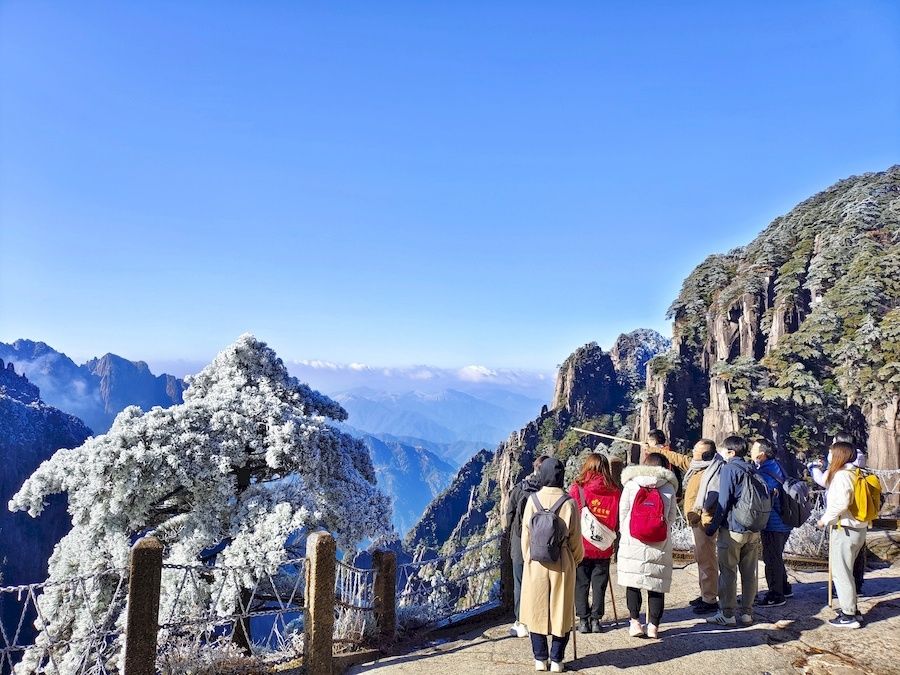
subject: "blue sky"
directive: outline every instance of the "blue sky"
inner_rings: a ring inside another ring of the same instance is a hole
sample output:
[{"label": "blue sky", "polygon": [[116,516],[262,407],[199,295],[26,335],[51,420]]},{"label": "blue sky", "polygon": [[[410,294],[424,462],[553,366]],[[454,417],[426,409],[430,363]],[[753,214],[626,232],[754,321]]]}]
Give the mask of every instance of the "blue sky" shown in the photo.
[{"label": "blue sky", "polygon": [[551,368],[584,341],[610,345],[618,333],[644,325],[669,333],[664,316],[683,279],[706,255],[746,243],[774,217],[843,176],[886,168],[900,160],[900,5],[891,2],[691,3],[310,3],[94,3],[4,2],[0,15],[0,340],[39,338],[77,358],[108,352],[153,361],[207,359],[242,332],[253,331],[288,359],[452,367]]}]

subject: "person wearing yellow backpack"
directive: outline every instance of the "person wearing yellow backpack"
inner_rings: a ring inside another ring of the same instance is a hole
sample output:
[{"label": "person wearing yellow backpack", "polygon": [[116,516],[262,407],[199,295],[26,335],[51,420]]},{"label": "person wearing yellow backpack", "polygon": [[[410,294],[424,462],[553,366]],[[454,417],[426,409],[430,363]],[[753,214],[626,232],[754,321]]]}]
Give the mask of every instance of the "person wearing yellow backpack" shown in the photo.
[{"label": "person wearing yellow backpack", "polygon": [[[843,442],[851,444],[855,449],[855,457],[852,461],[853,466],[862,469],[862,474],[866,474],[867,456],[855,443],[854,435],[841,431],[833,436],[833,443]],[[867,563],[867,550],[864,545],[855,559],[853,571],[856,589],[858,597],[863,595],[863,588]],[[827,467],[820,459],[809,464],[808,469],[811,477],[816,484],[822,487],[827,487],[825,481],[827,473]]]},{"label": "person wearing yellow backpack", "polygon": [[[870,484],[852,463],[855,457],[855,449],[851,443],[837,442],[830,447],[825,483],[827,487],[825,511],[817,523],[817,527],[832,527],[829,543],[829,562],[840,607],[838,615],[828,623],[839,628],[861,628],[862,616],[858,611],[856,586],[853,574],[854,561],[862,548],[866,545],[866,535],[869,523],[877,514],[877,508],[871,509]],[[876,495],[873,502],[879,502]]]}]

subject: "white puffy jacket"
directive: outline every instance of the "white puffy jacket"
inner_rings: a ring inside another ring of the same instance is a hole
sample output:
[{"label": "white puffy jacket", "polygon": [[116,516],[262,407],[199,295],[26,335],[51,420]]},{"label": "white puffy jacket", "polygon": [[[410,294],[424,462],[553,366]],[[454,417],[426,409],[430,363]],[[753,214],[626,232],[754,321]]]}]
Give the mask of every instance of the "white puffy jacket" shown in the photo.
[{"label": "white puffy jacket", "polygon": [[665,593],[670,590],[672,574],[672,539],[670,535],[663,542],[648,544],[630,536],[631,509],[639,487],[658,487],[663,498],[666,518],[671,536],[671,527],[677,516],[676,494],[678,482],[674,472],[661,467],[641,465],[633,465],[625,468],[622,474],[623,491],[620,502],[619,517],[621,536],[617,558],[618,585],[639,588]]}]

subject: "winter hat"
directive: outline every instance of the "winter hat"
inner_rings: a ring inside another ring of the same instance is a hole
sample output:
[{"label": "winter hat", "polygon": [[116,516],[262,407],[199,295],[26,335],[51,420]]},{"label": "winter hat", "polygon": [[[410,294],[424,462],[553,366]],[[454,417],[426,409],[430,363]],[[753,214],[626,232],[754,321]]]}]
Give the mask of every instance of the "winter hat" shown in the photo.
[{"label": "winter hat", "polygon": [[565,468],[562,462],[553,456],[543,461],[538,472],[538,481],[542,487],[550,487],[563,488]]}]

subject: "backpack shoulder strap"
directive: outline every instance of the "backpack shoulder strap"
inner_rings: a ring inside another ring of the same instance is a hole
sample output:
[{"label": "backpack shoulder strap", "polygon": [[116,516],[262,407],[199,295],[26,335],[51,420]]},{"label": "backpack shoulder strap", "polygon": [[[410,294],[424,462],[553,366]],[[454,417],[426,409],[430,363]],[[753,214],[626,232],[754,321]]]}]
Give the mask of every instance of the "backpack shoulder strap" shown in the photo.
[{"label": "backpack shoulder strap", "polygon": [[559,498],[549,510],[555,514],[558,514],[563,505],[567,502],[570,498],[566,493]]},{"label": "backpack shoulder strap", "polygon": [[537,496],[537,492],[532,493],[530,498],[533,502],[535,507],[538,510],[544,511],[548,510],[544,508]]}]

